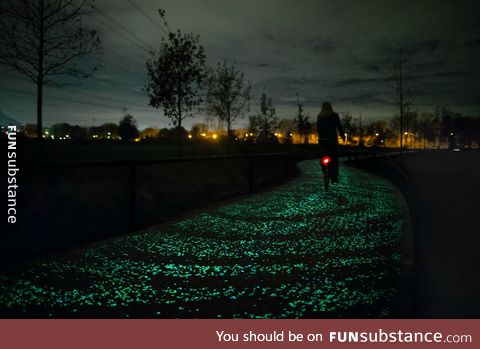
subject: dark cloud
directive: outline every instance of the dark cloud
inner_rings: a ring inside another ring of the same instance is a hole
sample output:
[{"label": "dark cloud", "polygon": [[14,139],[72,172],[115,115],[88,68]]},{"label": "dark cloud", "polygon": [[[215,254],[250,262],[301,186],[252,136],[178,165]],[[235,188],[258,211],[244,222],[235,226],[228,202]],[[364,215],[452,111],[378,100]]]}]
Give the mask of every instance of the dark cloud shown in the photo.
[{"label": "dark cloud", "polygon": [[462,71],[444,71],[442,72],[437,72],[425,74],[412,74],[412,75],[408,77],[408,79],[415,80],[419,80],[433,78],[445,78],[457,76],[464,76],[472,74]]},{"label": "dark cloud", "polygon": [[336,49],[336,45],[330,40],[324,40],[320,42],[315,44],[311,47],[312,51],[316,54],[327,54],[331,53]]},{"label": "dark cloud", "polygon": [[336,85],[342,87],[360,84],[367,84],[376,83],[380,82],[385,83],[387,79],[385,78],[352,78],[350,79],[341,80],[337,82],[336,81]]},{"label": "dark cloud", "polygon": [[466,43],[467,46],[474,47],[479,47],[480,45],[480,38],[475,38],[477,39],[468,40]]},{"label": "dark cloud", "polygon": [[401,44],[404,54],[413,56],[419,54],[423,53],[428,54],[432,54],[441,49],[447,46],[451,46],[451,44],[446,42],[439,39],[434,40],[416,41],[409,41]]},{"label": "dark cloud", "polygon": [[[245,0],[241,2],[230,0],[136,0],[135,4],[160,25],[157,11],[159,7],[165,9],[171,27],[198,34],[208,56],[208,64],[213,65],[224,60],[235,62],[252,84],[252,109],[255,109],[264,87],[276,104],[279,116],[293,116],[296,98],[294,93],[299,93],[307,109],[314,116],[324,100],[333,102],[335,109],[373,117],[393,115],[394,111],[388,103],[389,87],[385,80],[391,75],[392,62],[401,46],[410,67],[410,76],[416,80],[418,93],[417,104],[428,108],[432,105],[452,103],[459,112],[480,114],[479,68],[480,26],[477,1],[397,0],[348,1],[304,0],[261,1]],[[99,68],[94,77],[80,81],[81,86],[71,86],[67,89],[50,88],[49,94],[54,94],[63,100],[45,100],[45,117],[47,124],[60,119],[66,121],[84,119],[85,124],[119,119],[125,106],[137,119],[141,127],[152,125],[165,126],[167,122],[161,111],[148,107],[148,98],[140,91],[146,82],[145,64],[150,46],[156,48],[163,33],[158,27],[127,1],[109,0],[97,0],[95,5],[127,30],[122,30],[118,25],[97,13],[85,20],[101,32],[105,54],[95,58]],[[33,85],[21,79],[1,76],[0,108],[16,119],[34,122],[35,100]],[[12,88],[28,91],[24,95],[8,90]],[[201,121],[201,116],[190,123]]]},{"label": "dark cloud", "polygon": [[432,62],[415,63],[409,64],[411,65],[411,69],[418,72],[419,71],[426,71],[434,69],[438,69],[446,65],[447,61],[430,61]]},{"label": "dark cloud", "polygon": [[366,64],[365,67],[366,70],[372,72],[379,72],[381,71],[381,67],[379,65],[375,64]]},{"label": "dark cloud", "polygon": [[383,98],[376,94],[361,94],[355,96],[349,97],[345,97],[341,99],[340,98],[340,102],[353,103],[351,104],[362,105],[366,104],[371,105],[383,105],[391,103],[391,99],[385,98]]}]

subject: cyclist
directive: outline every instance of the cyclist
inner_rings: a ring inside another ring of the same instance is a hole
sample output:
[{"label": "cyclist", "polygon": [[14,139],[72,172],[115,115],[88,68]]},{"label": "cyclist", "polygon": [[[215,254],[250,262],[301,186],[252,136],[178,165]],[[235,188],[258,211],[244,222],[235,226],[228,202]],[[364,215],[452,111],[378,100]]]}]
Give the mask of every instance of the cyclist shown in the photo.
[{"label": "cyclist", "polygon": [[343,141],[345,141],[345,132],[340,120],[339,115],[333,111],[332,106],[329,102],[323,102],[321,110],[317,118],[317,122],[318,142],[321,148],[322,156],[326,155],[330,156],[331,160],[329,167],[329,173],[330,173],[332,182],[338,182],[338,146],[337,129]]}]

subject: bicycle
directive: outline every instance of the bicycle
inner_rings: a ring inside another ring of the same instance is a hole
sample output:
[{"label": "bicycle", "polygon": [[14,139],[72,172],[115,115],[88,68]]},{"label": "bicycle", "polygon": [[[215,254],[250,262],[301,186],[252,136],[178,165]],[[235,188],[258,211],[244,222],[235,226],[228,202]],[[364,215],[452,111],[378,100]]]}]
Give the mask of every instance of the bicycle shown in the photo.
[{"label": "bicycle", "polygon": [[338,144],[336,139],[330,139],[326,138],[319,141],[320,149],[321,149],[320,156],[321,154],[320,163],[324,177],[324,183],[325,191],[328,191],[329,185],[332,180],[335,180],[336,174],[335,168],[331,168],[331,166],[334,166],[336,160],[338,163]]},{"label": "bicycle", "polygon": [[330,176],[329,165],[331,162],[331,157],[327,155],[326,155],[321,158],[320,162],[322,169],[322,170],[324,177],[324,186],[326,191],[328,191],[329,184],[331,180]]}]

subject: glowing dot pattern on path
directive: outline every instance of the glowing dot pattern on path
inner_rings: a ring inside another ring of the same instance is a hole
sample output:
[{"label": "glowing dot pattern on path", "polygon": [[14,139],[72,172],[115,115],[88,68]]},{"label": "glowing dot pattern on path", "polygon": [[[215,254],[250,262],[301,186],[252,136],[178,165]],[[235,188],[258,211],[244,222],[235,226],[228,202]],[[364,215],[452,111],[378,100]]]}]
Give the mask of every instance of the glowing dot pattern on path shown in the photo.
[{"label": "glowing dot pattern on path", "polygon": [[329,192],[324,191],[319,161],[306,161],[299,164],[302,175],[287,183],[270,190],[196,213],[176,222],[163,225],[147,232],[112,240],[96,246],[43,260],[13,272],[0,274],[0,315],[18,317],[45,317],[248,318],[389,317],[397,293],[403,216],[396,191],[387,181],[350,167],[341,167],[341,183],[332,186]]}]

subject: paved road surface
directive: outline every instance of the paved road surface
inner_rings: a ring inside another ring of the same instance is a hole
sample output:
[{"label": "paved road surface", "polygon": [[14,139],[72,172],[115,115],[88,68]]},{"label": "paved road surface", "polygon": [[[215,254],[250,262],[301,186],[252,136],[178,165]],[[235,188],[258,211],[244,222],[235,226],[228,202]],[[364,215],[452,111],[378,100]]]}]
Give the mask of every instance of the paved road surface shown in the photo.
[{"label": "paved road surface", "polygon": [[478,270],[478,257],[480,253],[480,150],[467,150],[458,152],[448,151],[439,151],[423,152],[407,155],[402,158],[392,158],[393,162],[380,159],[358,163],[392,180],[398,185],[405,197],[410,211],[414,237],[415,276],[413,286],[413,316],[424,318],[480,318],[480,274]]},{"label": "paved road surface", "polygon": [[293,180],[270,190],[203,210],[143,233],[112,240],[0,273],[0,315],[18,317],[185,317],[218,318],[375,317],[390,316],[397,296],[401,238],[403,226],[403,213],[396,191],[389,182],[357,169],[345,166],[341,167],[341,182],[326,194],[322,187],[321,172],[317,160],[300,163],[301,175]]}]

